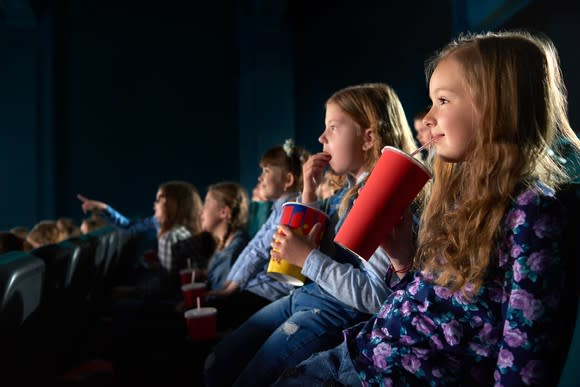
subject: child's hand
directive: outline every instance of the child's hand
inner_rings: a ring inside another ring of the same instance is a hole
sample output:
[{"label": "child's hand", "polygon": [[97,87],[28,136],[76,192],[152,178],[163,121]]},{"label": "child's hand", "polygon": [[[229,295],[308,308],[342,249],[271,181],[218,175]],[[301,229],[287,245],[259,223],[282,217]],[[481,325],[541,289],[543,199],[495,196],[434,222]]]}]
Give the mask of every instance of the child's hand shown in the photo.
[{"label": "child's hand", "polygon": [[403,269],[409,266],[415,253],[415,245],[412,228],[413,221],[411,209],[407,207],[399,223],[395,224],[392,230],[386,237],[381,246],[388,255],[395,271]]},{"label": "child's hand", "polygon": [[207,292],[206,296],[208,298],[212,297],[210,298],[224,299],[236,293],[240,290],[238,284],[234,282],[230,281],[224,283],[224,287],[221,289],[212,290]]},{"label": "child's hand", "polygon": [[322,182],[324,170],[328,165],[331,158],[330,154],[327,152],[320,152],[309,157],[303,166],[303,184],[302,201],[305,203],[310,203],[316,201],[316,194],[315,194],[317,186]]},{"label": "child's hand", "polygon": [[107,208],[107,204],[104,203],[99,201],[91,200],[87,198],[80,194],[77,194],[77,198],[81,201],[82,204],[81,204],[83,212],[85,213],[89,211],[101,210],[105,210]]},{"label": "child's hand", "polygon": [[273,239],[271,254],[272,258],[278,260],[283,259],[297,266],[302,267],[310,252],[317,247],[315,240],[316,236],[319,232],[321,226],[319,223],[315,224],[306,237],[295,234],[288,226],[280,225]]}]

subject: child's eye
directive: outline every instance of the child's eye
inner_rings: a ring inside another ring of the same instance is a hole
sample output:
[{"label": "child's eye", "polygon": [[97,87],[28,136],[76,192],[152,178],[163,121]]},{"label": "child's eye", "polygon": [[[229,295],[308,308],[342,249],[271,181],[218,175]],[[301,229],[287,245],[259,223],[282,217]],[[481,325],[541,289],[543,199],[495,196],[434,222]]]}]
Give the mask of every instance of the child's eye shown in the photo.
[{"label": "child's eye", "polygon": [[439,105],[443,105],[449,102],[448,101],[446,98],[441,97],[439,98],[438,99]]}]

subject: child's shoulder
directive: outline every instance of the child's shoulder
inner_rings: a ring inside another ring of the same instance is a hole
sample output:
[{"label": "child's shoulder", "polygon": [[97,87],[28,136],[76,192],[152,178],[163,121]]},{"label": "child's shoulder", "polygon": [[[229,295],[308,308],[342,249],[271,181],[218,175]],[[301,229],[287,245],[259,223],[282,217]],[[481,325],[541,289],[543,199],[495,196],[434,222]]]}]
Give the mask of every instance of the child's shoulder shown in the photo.
[{"label": "child's shoulder", "polygon": [[538,181],[525,187],[519,191],[507,213],[506,220],[507,224],[513,228],[517,228],[521,226],[532,225],[540,221],[544,223],[548,221],[554,229],[558,229],[566,222],[565,209],[565,205],[558,199],[556,191],[552,188]]},{"label": "child's shoulder", "polygon": [[174,242],[190,238],[193,237],[191,233],[185,226],[181,225],[177,225],[172,228],[160,236],[159,239],[164,239],[169,241]]},{"label": "child's shoulder", "polygon": [[540,181],[537,181],[527,186],[522,188],[521,188],[515,198],[514,203],[514,207],[540,206],[552,202],[556,200],[556,191],[551,187],[547,185]]}]

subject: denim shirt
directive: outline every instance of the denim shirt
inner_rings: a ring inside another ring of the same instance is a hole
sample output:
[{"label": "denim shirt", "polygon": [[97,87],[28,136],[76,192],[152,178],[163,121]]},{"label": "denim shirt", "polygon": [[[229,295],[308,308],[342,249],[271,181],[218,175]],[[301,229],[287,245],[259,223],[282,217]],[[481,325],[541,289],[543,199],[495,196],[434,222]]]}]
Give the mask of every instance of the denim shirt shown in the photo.
[{"label": "denim shirt", "polygon": [[360,261],[358,268],[348,263],[340,263],[316,249],[309,254],[302,269],[302,274],[314,281],[324,290],[345,304],[363,312],[371,314],[377,312],[391,291],[384,281],[384,277],[390,265],[390,261],[383,249],[379,247],[367,262],[357,257]]},{"label": "denim shirt", "polygon": [[[337,245],[333,245],[329,252],[327,247],[312,250],[307,257],[301,272],[328,293],[343,303],[365,313],[376,313],[380,308],[383,302],[391,292],[384,279],[391,262],[383,249],[379,247],[373,254],[367,262]],[[369,173],[360,175],[356,182],[349,180],[345,187],[334,195],[334,202],[339,203],[348,190],[355,184],[363,180]],[[339,229],[348,213],[336,221],[335,233]],[[334,212],[339,211],[335,203],[335,207],[330,209],[329,216],[336,219]]]},{"label": "denim shirt", "polygon": [[231,269],[234,261],[236,261],[240,253],[248,243],[248,239],[247,234],[243,231],[238,230],[234,234],[233,238],[229,245],[218,251],[213,254],[208,264],[207,287],[210,290],[220,289],[223,288],[225,280]]},{"label": "denim shirt", "polygon": [[133,235],[139,233],[155,230],[156,235],[159,231],[160,227],[157,219],[153,216],[147,218],[135,220],[130,220],[120,213],[108,205],[105,210],[101,212],[107,221],[112,224],[127,231]]},{"label": "denim shirt", "polygon": [[241,290],[247,291],[272,301],[280,298],[288,294],[294,287],[290,285],[283,283],[267,275],[267,267],[269,262],[272,239],[280,222],[282,211],[282,205],[297,198],[297,193],[286,195],[273,202],[272,211],[269,217],[240,255],[229,274],[227,280],[233,282],[239,286]]}]

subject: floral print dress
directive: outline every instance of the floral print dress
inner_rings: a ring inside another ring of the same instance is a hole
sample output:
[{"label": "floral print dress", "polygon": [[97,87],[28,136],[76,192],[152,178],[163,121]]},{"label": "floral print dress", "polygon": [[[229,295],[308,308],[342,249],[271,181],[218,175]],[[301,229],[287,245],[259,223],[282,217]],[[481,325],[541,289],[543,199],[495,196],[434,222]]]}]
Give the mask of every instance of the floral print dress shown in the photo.
[{"label": "floral print dress", "polygon": [[434,285],[430,280],[434,278],[425,272],[415,274],[411,281],[396,287],[377,315],[367,322],[344,331],[353,364],[364,385],[398,386],[415,385],[492,385],[503,386],[526,385],[542,383],[545,373],[547,346],[553,317],[559,301],[563,276],[561,264],[561,223],[564,218],[563,209],[551,190],[543,186],[537,186],[521,193],[505,214],[503,231],[485,283],[471,300],[466,299],[461,291],[453,293],[446,288]]}]

